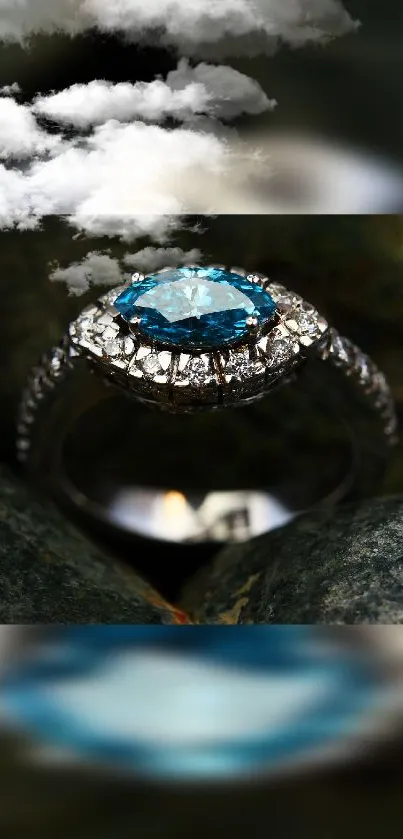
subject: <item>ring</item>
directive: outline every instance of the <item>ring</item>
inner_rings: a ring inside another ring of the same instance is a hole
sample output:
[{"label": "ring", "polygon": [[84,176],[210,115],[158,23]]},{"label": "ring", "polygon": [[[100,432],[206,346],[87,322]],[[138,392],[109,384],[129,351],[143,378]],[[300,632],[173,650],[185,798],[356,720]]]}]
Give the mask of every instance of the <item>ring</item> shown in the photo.
[{"label": "ring", "polygon": [[[340,334],[302,297],[264,275],[235,268],[189,265],[176,269],[168,268],[146,275],[135,273],[129,283],[109,291],[79,314],[58,346],[48,351],[31,373],[21,401],[18,419],[17,451],[19,460],[63,502],[114,526],[118,525],[137,535],[166,541],[218,543],[243,539],[276,526],[309,506],[372,494],[379,486],[391,448],[396,443],[398,426],[393,398],[384,375],[364,352]],[[64,448],[73,420],[89,411],[95,395],[82,382],[91,370],[103,394],[119,393],[130,397],[138,418],[122,421],[115,409],[103,417],[94,410],[85,426],[85,443],[75,460],[83,485],[68,473]],[[320,404],[326,405],[330,420],[341,424],[348,437],[348,453],[336,464],[334,440],[315,428]],[[279,448],[282,435],[273,436],[271,422],[280,410],[280,393],[288,392],[279,431],[291,427],[295,442]],[[244,444],[247,448],[248,470],[243,470],[243,491],[226,485],[226,477],[241,461]],[[308,405],[312,418],[306,423],[311,451],[299,435],[298,422],[306,419]],[[264,463],[264,447],[258,442],[265,432],[276,466]],[[112,476],[111,450],[120,443],[126,448]],[[253,408],[270,403],[272,414],[258,424]],[[97,440],[113,415],[116,430],[102,444]],[[214,426],[218,438],[206,453],[202,442]],[[252,429],[240,431],[245,411],[252,411]],[[171,470],[165,481],[155,476],[159,461]],[[217,465],[221,451],[227,456],[227,472]],[[221,427],[211,420],[219,414],[227,418]],[[182,479],[184,464],[191,470],[189,480]],[[134,469],[135,481],[125,473],[128,467]],[[287,473],[280,478],[279,460]],[[79,399],[75,381],[82,381]],[[191,446],[185,458],[181,449]],[[302,393],[305,407],[298,407]],[[176,486],[180,478],[186,489]]]}]

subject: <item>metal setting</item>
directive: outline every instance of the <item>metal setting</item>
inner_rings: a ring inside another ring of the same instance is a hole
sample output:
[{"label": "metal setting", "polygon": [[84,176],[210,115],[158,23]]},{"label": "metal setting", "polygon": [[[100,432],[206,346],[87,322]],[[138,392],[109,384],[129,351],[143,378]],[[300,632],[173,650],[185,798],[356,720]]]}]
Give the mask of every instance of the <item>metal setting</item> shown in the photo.
[{"label": "metal setting", "polygon": [[[141,322],[140,317],[133,318],[130,325],[110,308],[116,298],[130,283],[107,293],[94,305],[85,310],[70,327],[69,334],[71,344],[78,352],[83,353],[92,361],[96,361],[99,372],[105,372],[110,380],[115,370],[126,374],[125,386],[139,399],[173,411],[188,411],[197,410],[204,406],[212,408],[259,398],[278,381],[304,361],[306,350],[322,339],[328,328],[326,321],[300,297],[287,291],[264,275],[250,274],[232,267],[229,272],[244,275],[250,282],[262,285],[272,296],[278,308],[278,315],[267,331],[259,329],[257,319],[252,316],[246,319],[249,330],[248,341],[220,350],[183,352],[178,348],[166,347],[147,340],[137,328]],[[142,275],[135,274],[132,281],[138,282]]]},{"label": "metal setting", "polygon": [[[263,329],[258,328],[254,318],[249,318],[250,329],[246,342],[218,350],[186,352],[148,341],[138,328],[139,319],[135,317],[130,324],[124,320],[114,306],[115,299],[130,283],[111,290],[85,309],[70,326],[68,334],[57,348],[51,349],[32,372],[23,395],[19,412],[17,446],[19,459],[24,462],[28,458],[37,411],[46,394],[54,389],[78,360],[85,359],[108,383],[112,383],[142,402],[174,413],[216,409],[245,404],[261,398],[269,391],[297,376],[300,369],[312,356],[341,369],[363,396],[368,408],[380,418],[383,441],[393,445],[397,438],[397,422],[393,400],[386,379],[369,357],[347,339],[340,336],[314,308],[301,297],[262,274],[252,274],[238,268],[230,268],[230,272],[243,275],[252,283],[258,283],[269,292],[277,306],[277,316]],[[131,282],[138,282],[145,276],[135,272]],[[214,265],[210,268],[226,267]]]}]

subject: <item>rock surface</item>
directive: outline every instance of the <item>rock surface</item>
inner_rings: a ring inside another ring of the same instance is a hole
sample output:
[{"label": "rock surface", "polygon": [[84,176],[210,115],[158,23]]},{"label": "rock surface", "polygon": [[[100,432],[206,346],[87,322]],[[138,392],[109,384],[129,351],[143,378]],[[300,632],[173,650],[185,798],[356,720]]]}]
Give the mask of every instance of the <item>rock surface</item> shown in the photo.
[{"label": "rock surface", "polygon": [[77,623],[106,623],[169,624],[186,622],[186,618],[167,603],[135,573],[118,564],[112,557],[95,547],[62,516],[52,505],[37,498],[21,483],[2,469],[0,475],[0,624]]},{"label": "rock surface", "polygon": [[212,572],[206,572],[189,586],[185,597],[186,607],[193,608],[197,619],[202,623],[249,624],[403,624],[403,496],[368,501],[358,506],[346,506],[333,511],[306,514],[284,527],[246,543],[227,548],[218,555]]}]

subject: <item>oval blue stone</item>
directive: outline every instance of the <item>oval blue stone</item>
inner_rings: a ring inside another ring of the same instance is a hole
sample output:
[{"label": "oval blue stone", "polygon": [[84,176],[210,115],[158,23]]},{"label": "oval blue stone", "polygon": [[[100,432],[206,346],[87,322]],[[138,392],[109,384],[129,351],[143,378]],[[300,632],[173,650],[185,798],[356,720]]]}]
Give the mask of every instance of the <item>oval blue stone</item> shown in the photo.
[{"label": "oval blue stone", "polygon": [[276,311],[276,305],[270,294],[258,284],[254,284],[240,275],[217,268],[191,268],[185,267],[153,274],[125,289],[115,300],[114,305],[124,319],[128,321],[135,317],[141,318],[139,330],[152,340],[177,346],[184,349],[209,349],[238,342],[248,335],[249,331],[246,321],[249,316],[256,317],[260,327],[271,319]]}]

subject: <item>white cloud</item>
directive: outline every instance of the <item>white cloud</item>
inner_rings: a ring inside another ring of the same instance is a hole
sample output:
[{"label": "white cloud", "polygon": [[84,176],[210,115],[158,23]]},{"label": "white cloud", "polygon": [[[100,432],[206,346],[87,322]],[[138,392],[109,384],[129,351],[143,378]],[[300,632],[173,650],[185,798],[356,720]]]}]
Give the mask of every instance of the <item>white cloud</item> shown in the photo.
[{"label": "white cloud", "polygon": [[7,40],[23,40],[33,33],[63,31],[73,34],[97,26],[101,31],[124,33],[127,38],[136,41],[158,30],[163,43],[178,49],[184,54],[201,54],[219,45],[218,55],[244,52],[250,55],[273,49],[279,38],[297,47],[309,41],[322,41],[353,29],[355,24],[340,0],[219,0],[121,0],[113,2],[106,0],[6,0],[0,0],[0,38]]},{"label": "white cloud", "polygon": [[4,96],[13,96],[18,94],[21,93],[21,89],[19,84],[17,83],[19,82],[15,82],[9,85],[5,85],[0,88],[0,94]]},{"label": "white cloud", "polygon": [[84,145],[70,149],[52,160],[37,164],[33,170],[30,186],[53,198],[53,213],[73,213],[73,223],[92,233],[109,232],[114,217],[119,217],[128,227],[128,235],[151,232],[161,240],[172,223],[172,217],[189,211],[178,195],[178,185],[188,177],[188,172],[194,168],[217,175],[226,164],[227,150],[225,142],[213,136],[182,128],[168,131],[158,126],[149,126],[139,123],[124,125],[112,121],[96,129]]},{"label": "white cloud", "polygon": [[84,30],[91,25],[91,20],[85,13],[83,0],[43,0],[0,0],[0,39],[8,41],[23,41],[33,34],[43,32],[50,34],[62,31],[73,35]]},{"label": "white cloud", "polygon": [[[94,81],[86,85],[77,85],[53,95],[36,98],[33,104],[19,104],[8,98],[0,99],[0,156],[8,165],[1,173],[4,188],[0,206],[0,225],[5,226],[31,227],[47,214],[65,215],[69,223],[91,235],[117,235],[128,241],[147,234],[162,243],[181,223],[181,216],[195,212],[215,212],[208,189],[190,201],[181,199],[181,185],[196,170],[199,178],[214,179],[229,165],[231,132],[217,121],[217,114],[229,118],[241,112],[256,113],[273,105],[256,82],[230,68],[202,64],[193,68],[183,59],[165,81],[136,84],[125,83],[114,85],[105,81]],[[52,133],[39,125],[34,115],[72,124],[77,130],[94,128],[85,136],[77,134],[66,139],[61,132]],[[171,129],[149,124],[143,119],[163,120],[169,113],[183,120],[185,126]],[[144,121],[121,122],[139,115]]]},{"label": "white cloud", "polygon": [[[128,281],[134,270],[138,270],[149,273],[169,265],[176,266],[188,263],[197,262],[201,256],[200,251],[196,248],[186,252],[177,247],[165,248],[148,247],[134,253],[126,253],[121,261],[110,256],[110,251],[105,253],[97,251],[89,252],[81,262],[75,262],[64,268],[58,265],[50,272],[50,280],[65,283],[71,295],[81,295],[94,285],[106,285],[115,286]],[[131,272],[124,271],[124,266],[131,268]]]},{"label": "white cloud", "polygon": [[75,262],[64,268],[58,266],[53,268],[49,276],[51,281],[64,282],[67,286],[70,293],[78,295],[82,294],[94,285],[117,285],[123,281],[123,277],[119,261],[104,253],[95,251],[88,253],[86,257],[80,262]]},{"label": "white cloud", "polygon": [[183,121],[193,114],[205,112],[208,108],[208,95],[206,89],[200,84],[192,83],[182,90],[172,90],[165,82],[158,80],[148,83],[141,82],[134,84],[124,82],[115,84],[102,80],[95,80],[85,84],[76,84],[66,90],[44,97],[38,97],[34,104],[34,111],[51,118],[59,123],[71,124],[80,129],[104,123],[111,119],[115,119],[121,122],[128,122],[137,119],[148,121],[161,121],[170,115]]},{"label": "white cloud", "polygon": [[121,124],[116,121],[109,121],[104,125],[97,127],[89,137],[68,141],[60,140],[57,151],[50,157],[34,160],[19,170],[3,169],[1,173],[4,189],[1,197],[3,226],[13,221],[21,227],[32,226],[34,220],[50,214],[69,216],[70,223],[90,234],[118,235],[127,240],[149,233],[162,242],[174,226],[180,225],[180,214],[192,211],[178,197],[178,184],[187,177],[188,170],[195,167],[199,170],[217,174],[226,164],[228,150],[225,141],[212,135],[184,128],[166,130],[160,127],[141,123]]},{"label": "white cloud", "polygon": [[48,151],[54,151],[60,144],[60,138],[43,130],[38,126],[29,106],[17,103],[12,98],[0,97],[0,160],[27,158],[37,154],[41,155]]},{"label": "white cloud", "polygon": [[89,137],[75,143],[63,143],[53,157],[35,161],[16,171],[0,165],[0,224],[4,227],[16,226],[21,229],[32,227],[48,214],[65,215],[71,225],[89,235],[119,236],[123,240],[132,241],[141,236],[149,236],[156,242],[168,244],[171,234],[183,224],[185,215],[268,213],[345,213],[392,212],[401,210],[402,172],[356,152],[330,143],[323,139],[263,134],[242,143],[236,138],[223,138],[185,128],[166,130],[158,126],[136,123],[125,125],[111,121],[96,129]]},{"label": "white cloud", "polygon": [[101,124],[111,119],[127,122],[137,119],[160,122],[170,116],[182,121],[188,120],[196,114],[205,114],[220,118],[231,119],[242,113],[258,114],[275,106],[275,101],[269,99],[257,82],[230,67],[204,64],[192,68],[186,59],[181,59],[176,70],[169,73],[165,82],[159,79],[149,83],[141,82],[135,83],[123,82],[116,84],[103,80],[94,80],[87,84],[76,84],[65,90],[46,96],[39,96],[34,100],[33,112],[48,117],[62,124],[70,124],[79,129]]},{"label": "white cloud", "polygon": [[26,193],[23,175],[19,171],[15,171],[8,169],[0,162],[0,228],[9,228],[15,226],[25,229],[34,228],[37,224],[37,220],[26,204]]},{"label": "white cloud", "polygon": [[[8,84],[0,100],[0,226],[23,229],[37,226],[45,215],[63,215],[72,226],[90,235],[118,236],[127,242],[146,235],[163,244],[183,222],[183,215],[228,212],[271,212],[279,203],[268,187],[264,197],[257,186],[262,172],[267,179],[271,170],[266,156],[239,142],[236,132],[222,124],[242,113],[256,114],[275,106],[256,82],[229,67],[202,63],[192,68],[184,58],[166,79],[148,83],[94,81],[37,99],[31,104],[20,104],[9,97],[18,87]],[[219,0],[117,0],[51,0],[0,0],[0,40],[26,40],[32,33],[64,31],[72,35],[95,26],[103,32],[117,32],[134,41],[152,37],[191,56],[217,46],[217,54],[270,52],[280,38],[295,46],[310,40],[322,40],[355,27],[339,0]],[[41,115],[89,134],[66,138],[62,132],[51,132],[40,124]],[[169,129],[147,123],[164,121],[169,115],[184,123],[182,128]]]},{"label": "white cloud", "polygon": [[145,272],[155,271],[167,266],[174,266],[196,263],[201,259],[201,253],[199,249],[195,248],[188,251],[184,251],[178,247],[159,248],[147,247],[133,254],[127,253],[123,258],[123,263],[135,270],[136,269]]},{"label": "white cloud", "polygon": [[226,65],[218,66],[201,62],[195,67],[191,67],[186,59],[182,59],[178,64],[178,68],[168,74],[166,82],[174,91],[179,91],[194,83],[200,84],[207,94],[208,108],[206,112],[220,119],[230,120],[243,113],[256,115],[276,107],[276,100],[268,98],[258,82]]}]

